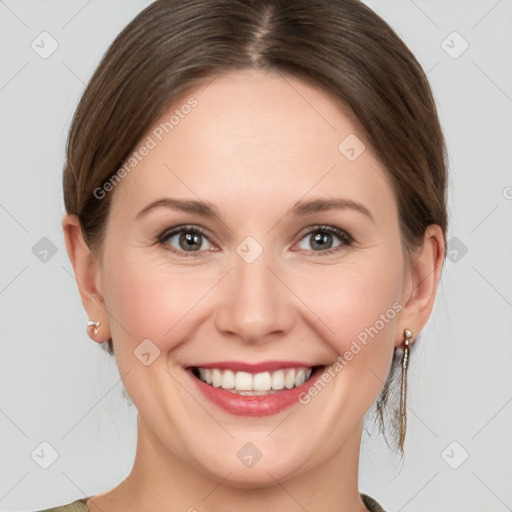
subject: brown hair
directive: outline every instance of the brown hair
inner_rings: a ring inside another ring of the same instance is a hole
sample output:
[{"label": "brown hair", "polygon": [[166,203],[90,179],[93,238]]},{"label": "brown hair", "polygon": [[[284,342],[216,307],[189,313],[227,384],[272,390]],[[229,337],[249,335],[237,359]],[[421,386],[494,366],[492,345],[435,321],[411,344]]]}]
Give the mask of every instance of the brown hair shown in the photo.
[{"label": "brown hair", "polygon": [[[446,199],[446,148],[429,83],[419,63],[391,27],[369,8],[356,0],[157,0],[135,17],[116,38],[107,51],[85,90],[76,110],[69,133],[63,183],[66,210],[80,219],[84,236],[92,251],[100,253],[112,193],[100,199],[93,192],[105,184],[120,168],[152,125],[178,97],[191,87],[225,72],[252,68],[273,71],[294,76],[329,93],[349,113],[365,135],[376,155],[386,168],[397,199],[404,248],[410,250],[421,243],[426,227],[431,224],[440,225],[445,239],[447,226]],[[395,351],[390,373],[377,402],[377,407],[383,431],[383,414],[397,370],[398,359]],[[107,340],[106,350],[113,355],[113,341]]]}]

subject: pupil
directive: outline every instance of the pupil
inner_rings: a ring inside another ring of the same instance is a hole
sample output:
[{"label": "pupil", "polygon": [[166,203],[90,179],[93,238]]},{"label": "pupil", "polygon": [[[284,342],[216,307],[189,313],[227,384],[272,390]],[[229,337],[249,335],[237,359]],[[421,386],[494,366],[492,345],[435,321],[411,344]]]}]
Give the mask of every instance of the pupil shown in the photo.
[{"label": "pupil", "polygon": [[[199,241],[200,235],[196,234],[192,234],[189,232],[190,233],[185,233],[181,235],[180,240],[180,245],[182,241],[183,242],[184,242],[185,249],[189,248],[195,248],[200,249],[201,245],[201,242]],[[196,246],[198,247],[194,247],[194,245]]]},{"label": "pupil", "polygon": [[324,249],[326,248],[326,244],[328,245],[332,238],[332,235],[331,235],[327,233],[323,233],[323,234],[318,233],[314,235],[314,240],[312,244],[313,247],[317,246],[316,248]]}]

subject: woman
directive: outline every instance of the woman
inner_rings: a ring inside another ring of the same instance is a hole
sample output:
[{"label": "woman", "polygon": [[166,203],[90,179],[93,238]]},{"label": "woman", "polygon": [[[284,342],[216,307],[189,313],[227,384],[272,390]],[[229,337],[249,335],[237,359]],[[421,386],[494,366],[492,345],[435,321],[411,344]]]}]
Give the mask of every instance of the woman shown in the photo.
[{"label": "woman", "polygon": [[[83,94],[70,130],[64,174],[65,215],[63,225],[66,245],[89,321],[88,334],[115,357],[127,393],[138,411],[136,460],[129,476],[114,489],[51,510],[104,512],[166,510],[234,510],[383,511],[378,502],[358,490],[358,464],[363,418],[376,399],[382,426],[386,410],[396,425],[396,447],[404,451],[407,369],[412,345],[430,316],[445,255],[446,218],[445,191],[446,184],[445,145],[428,81],[413,55],[384,21],[358,0],[218,0],[157,0],[141,13],[115,39]],[[399,410],[385,408],[390,395],[400,400]]]}]

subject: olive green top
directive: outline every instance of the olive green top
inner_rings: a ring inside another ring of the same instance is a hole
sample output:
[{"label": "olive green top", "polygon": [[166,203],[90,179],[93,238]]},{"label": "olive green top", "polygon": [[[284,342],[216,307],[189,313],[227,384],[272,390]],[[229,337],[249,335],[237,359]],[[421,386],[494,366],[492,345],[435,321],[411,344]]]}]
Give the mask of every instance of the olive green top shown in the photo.
[{"label": "olive green top", "polygon": [[[39,511],[37,512],[90,512],[86,505],[86,501],[89,497],[85,498],[79,499],[69,504]],[[363,493],[359,493],[366,507],[372,512],[386,512],[379,504],[379,503],[369,496]]]}]

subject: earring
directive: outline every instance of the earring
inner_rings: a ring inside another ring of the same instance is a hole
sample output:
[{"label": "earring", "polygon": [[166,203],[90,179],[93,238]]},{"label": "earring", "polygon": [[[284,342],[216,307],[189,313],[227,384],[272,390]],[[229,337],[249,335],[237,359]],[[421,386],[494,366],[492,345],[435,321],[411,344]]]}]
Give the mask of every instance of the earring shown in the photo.
[{"label": "earring", "polygon": [[88,321],[87,325],[88,327],[93,326],[95,326],[94,327],[93,331],[96,336],[99,332],[99,327],[101,322],[99,321]]},{"label": "earring", "polygon": [[400,433],[399,444],[402,451],[403,452],[406,430],[406,405],[407,383],[407,372],[408,368],[410,347],[414,342],[413,334],[411,330],[405,329],[403,333],[404,338],[403,347],[403,352],[401,366],[401,386],[400,409]]}]

